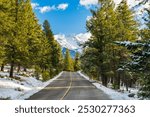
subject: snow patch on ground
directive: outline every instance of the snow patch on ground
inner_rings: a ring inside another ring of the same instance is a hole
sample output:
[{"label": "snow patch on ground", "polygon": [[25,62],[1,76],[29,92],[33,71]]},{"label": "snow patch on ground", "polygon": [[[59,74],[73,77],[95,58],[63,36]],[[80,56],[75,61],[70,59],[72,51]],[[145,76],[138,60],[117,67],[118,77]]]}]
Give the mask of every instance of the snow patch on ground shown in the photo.
[{"label": "snow patch on ground", "polygon": [[28,99],[29,97],[43,89],[48,85],[59,77],[60,77],[63,72],[59,73],[58,75],[46,82],[42,83],[43,84],[38,86],[34,89],[33,89],[30,91],[26,93],[22,96],[21,96],[18,98],[19,100]]},{"label": "snow patch on ground", "polygon": [[27,99],[28,98],[34,94],[38,92],[44,88],[49,84],[59,77],[63,72],[60,73],[60,74],[46,82],[41,82],[43,81],[38,80],[34,77],[31,76],[27,77],[19,75],[15,75],[15,77],[19,78],[18,80],[14,79],[8,77],[8,73],[6,72],[0,72],[0,99],[4,99],[19,100]]},{"label": "snow patch on ground", "polygon": [[[123,93],[117,91],[110,88],[108,88],[99,83],[95,82],[92,84],[97,87],[97,88],[101,90],[105,93],[110,96],[111,99],[116,100],[136,100],[139,98],[134,98],[128,97],[129,93],[126,91]],[[91,82],[93,81],[87,76],[81,73],[81,71],[77,72],[79,73],[79,75],[88,80]],[[131,89],[129,90],[133,93],[137,93],[138,90],[136,89]]]}]

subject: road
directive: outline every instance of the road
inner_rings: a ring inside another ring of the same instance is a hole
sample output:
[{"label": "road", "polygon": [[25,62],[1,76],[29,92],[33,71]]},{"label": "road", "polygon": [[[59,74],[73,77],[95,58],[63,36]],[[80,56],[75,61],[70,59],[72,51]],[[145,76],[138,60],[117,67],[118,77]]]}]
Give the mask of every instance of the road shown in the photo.
[{"label": "road", "polygon": [[110,99],[108,95],[107,95],[102,91],[96,88],[92,83],[85,79],[81,77],[78,73],[74,72],[63,72],[63,74],[58,78],[51,83],[46,87],[40,91],[29,98],[28,100],[108,100]]}]

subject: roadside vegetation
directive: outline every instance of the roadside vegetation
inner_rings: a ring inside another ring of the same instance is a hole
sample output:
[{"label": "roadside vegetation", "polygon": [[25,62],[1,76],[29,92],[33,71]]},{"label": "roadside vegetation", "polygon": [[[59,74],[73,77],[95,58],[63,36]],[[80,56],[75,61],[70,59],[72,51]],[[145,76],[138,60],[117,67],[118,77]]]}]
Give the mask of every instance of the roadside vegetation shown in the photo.
[{"label": "roadside vegetation", "polygon": [[[123,86],[125,87],[128,92],[129,87],[139,88],[140,89],[139,93],[139,97],[143,99],[144,98],[150,98],[150,9],[145,9],[146,13],[145,17],[143,18],[145,21],[145,27],[141,29],[141,25],[135,18],[134,13],[129,7],[126,0],[122,0],[122,2],[116,7],[113,0],[99,0],[100,7],[95,10],[91,10],[92,15],[91,19],[87,21],[86,25],[87,27],[87,31],[91,33],[92,35],[88,42],[84,43],[84,51],[81,57],[81,67],[84,72],[93,79],[100,80],[104,86],[111,85],[112,88],[118,90]],[[143,4],[149,1],[144,1],[140,3]]]},{"label": "roadside vegetation", "polygon": [[54,36],[50,26],[50,24],[46,19],[43,24],[44,25],[40,25],[36,16],[33,11],[31,4],[31,0],[2,0],[4,1],[0,1],[0,35],[0,59],[1,71],[4,71],[6,65],[10,65],[9,73],[9,77],[14,78],[14,70],[17,70],[18,74],[22,68],[23,68],[25,72],[29,69],[35,69],[35,75],[38,80],[41,74],[43,78],[43,81],[46,81],[53,77],[57,74],[61,72],[63,70],[70,71],[74,71],[74,66],[76,71],[79,69],[78,66],[78,61],[77,56],[74,61],[70,56],[70,54],[69,50],[66,51],[65,60],[62,54],[62,52],[61,47],[58,42],[54,39]]}]

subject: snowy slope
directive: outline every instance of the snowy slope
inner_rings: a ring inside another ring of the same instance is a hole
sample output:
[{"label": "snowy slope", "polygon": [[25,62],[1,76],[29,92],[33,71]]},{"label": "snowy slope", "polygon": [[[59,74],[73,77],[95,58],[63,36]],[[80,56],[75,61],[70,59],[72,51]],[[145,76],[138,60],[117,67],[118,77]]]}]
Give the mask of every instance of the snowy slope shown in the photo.
[{"label": "snowy slope", "polygon": [[31,76],[27,73],[23,73],[27,75],[25,76],[21,76],[23,75],[17,74],[15,72],[15,77],[18,79],[13,79],[8,77],[8,72],[0,72],[0,100],[2,99],[6,100],[10,99],[8,100],[14,100],[21,99],[21,100],[29,98],[30,96],[39,91],[45,87],[54,80],[58,78],[62,73],[62,72],[57,76],[50,80],[46,82],[41,82],[43,81],[38,80],[34,77]]},{"label": "snowy slope", "polygon": [[62,51],[63,55],[65,55],[66,49],[67,47],[70,51],[70,54],[72,58],[74,58],[76,53],[77,52],[82,53],[82,48],[81,44],[83,44],[90,38],[91,34],[89,33],[79,33],[81,34],[73,35],[67,35],[67,36],[63,34],[59,34],[54,36],[57,41],[61,46],[62,47]]},{"label": "snowy slope", "polygon": [[58,34],[60,35],[55,35],[55,38],[61,46],[69,49],[72,50],[79,48],[79,46],[77,44],[75,39],[71,36],[66,36],[63,34]]},{"label": "snowy slope", "polygon": [[89,33],[79,33],[81,34],[73,35],[67,35],[67,36],[63,34],[61,34],[55,35],[55,38],[58,42],[63,48],[67,48],[71,50],[77,50],[81,48],[83,48],[79,45],[84,43],[90,38],[91,34]]}]

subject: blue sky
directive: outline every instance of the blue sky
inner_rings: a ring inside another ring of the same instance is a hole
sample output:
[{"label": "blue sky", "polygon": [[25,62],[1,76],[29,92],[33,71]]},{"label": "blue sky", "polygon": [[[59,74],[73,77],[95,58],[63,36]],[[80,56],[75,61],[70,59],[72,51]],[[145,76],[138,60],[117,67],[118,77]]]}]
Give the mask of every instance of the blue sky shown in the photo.
[{"label": "blue sky", "polygon": [[[69,35],[83,33],[81,34],[86,33],[86,20],[91,16],[90,9],[95,7],[97,5],[98,1],[99,0],[31,0],[32,2],[32,6],[39,20],[39,23],[42,24],[44,20],[48,20],[50,23],[52,30],[54,34],[62,34]],[[143,9],[150,6],[147,4],[145,5],[141,6],[137,9],[136,10],[136,15],[141,19],[143,13]],[[131,8],[139,3],[142,0],[127,0],[128,3],[130,7]],[[114,0],[117,6],[121,1],[122,0]]]},{"label": "blue sky", "polygon": [[[32,5],[34,8],[35,13],[39,20],[39,21],[41,25],[46,18],[49,21],[54,34],[63,34],[68,35],[72,34],[85,33],[86,31],[86,20],[88,16],[92,16],[91,15],[89,8],[91,4],[96,4],[93,2],[94,3],[89,3],[85,2],[84,4],[84,0],[32,0]],[[96,1],[94,0],[88,0],[91,1]]]}]

